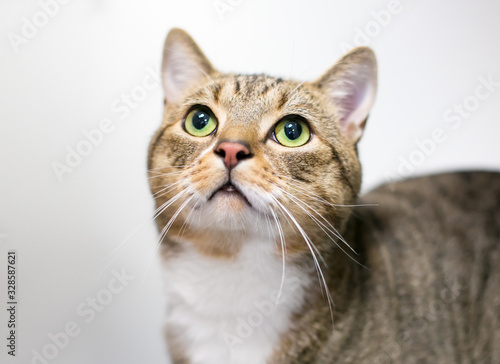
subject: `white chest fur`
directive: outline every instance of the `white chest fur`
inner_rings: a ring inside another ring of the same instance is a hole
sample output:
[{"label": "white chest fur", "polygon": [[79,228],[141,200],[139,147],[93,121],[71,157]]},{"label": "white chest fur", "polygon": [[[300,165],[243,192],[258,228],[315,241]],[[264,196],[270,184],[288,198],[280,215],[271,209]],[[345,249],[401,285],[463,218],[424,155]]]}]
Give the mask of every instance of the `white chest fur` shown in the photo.
[{"label": "white chest fur", "polygon": [[192,248],[173,258],[169,258],[164,264],[165,278],[169,308],[166,324],[174,330],[180,348],[192,364],[264,364],[278,346],[282,334],[292,327],[291,316],[303,305],[306,289],[310,282],[309,276],[290,265],[286,267],[284,284],[278,303],[277,298],[281,283],[283,270],[282,259],[276,252],[275,242],[253,239],[245,243],[238,255],[231,260],[216,259],[200,255]]}]

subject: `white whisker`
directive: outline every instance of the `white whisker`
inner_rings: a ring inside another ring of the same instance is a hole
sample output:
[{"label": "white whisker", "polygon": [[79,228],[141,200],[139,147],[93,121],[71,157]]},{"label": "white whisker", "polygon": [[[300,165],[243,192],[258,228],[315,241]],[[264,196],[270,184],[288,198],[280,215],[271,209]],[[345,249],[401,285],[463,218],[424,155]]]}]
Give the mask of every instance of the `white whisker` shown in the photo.
[{"label": "white whisker", "polygon": [[282,175],[275,174],[275,175],[288,181],[287,183],[290,188],[301,194],[309,197],[313,197],[316,200],[323,203],[333,207],[344,207],[348,208],[361,207],[378,207],[378,204],[335,204],[330,202],[326,200],[320,196],[313,193],[305,187],[300,186],[295,179]]},{"label": "white whisker", "polygon": [[141,288],[143,284],[151,266],[153,259],[162,243],[164,238],[180,213],[194,197],[194,195],[192,195],[183,202],[183,203],[177,210],[165,226],[164,226],[156,243],[152,253],[149,258],[149,262],[145,272],[141,284]]},{"label": "white whisker", "polygon": [[313,242],[310,239],[307,234],[296,220],[294,216],[274,197],[273,198],[274,202],[278,205],[285,214],[292,220],[294,224],[301,234],[305,241],[312,255],[313,260],[320,280],[320,287],[322,283],[323,284],[328,303],[331,315],[332,323],[333,324],[333,307],[334,305],[330,294],[329,289],[322,271],[316,256],[312,247],[314,246]]},{"label": "white whisker", "polygon": [[281,297],[284,284],[285,280],[286,268],[286,247],[284,239],[284,235],[281,224],[276,214],[272,208],[270,208],[270,211],[275,221],[278,231],[281,245],[282,259],[282,276],[280,286],[278,293],[277,301],[275,306],[275,310],[277,309]]},{"label": "white whisker", "polygon": [[135,234],[147,223],[154,221],[158,216],[175,202],[181,195],[185,193],[185,189],[164,203],[156,209],[153,213],[153,217],[145,219],[134,231],[130,234],[114,249],[100,261],[102,262],[110,258],[112,258],[110,261],[99,274],[104,273],[111,265],[118,256],[120,250],[123,250],[127,244],[130,238]]},{"label": "white whisker", "polygon": [[[334,242],[336,246],[352,260],[357,264],[364,268],[368,269],[367,267],[358,261],[353,257],[335,241],[335,239],[328,233],[332,234],[340,240],[348,247],[357,255],[359,255],[345,240],[331,224],[331,223],[315,210],[304,202],[299,199],[286,191],[282,191],[287,194],[288,194],[292,201],[304,211],[320,228],[328,237],[330,239]],[[311,212],[304,208],[301,204],[303,204],[311,209],[315,213],[325,221],[334,231],[330,230],[330,228],[316,218]]]},{"label": "white whisker", "polygon": [[183,173],[183,171],[176,171],[178,172],[163,173],[148,177],[148,181],[149,180],[156,178],[159,178],[174,175],[178,175]]},{"label": "white whisker", "polygon": [[160,190],[156,192],[152,195],[155,199],[159,198],[165,195],[175,189],[179,184],[183,182],[182,180],[181,180],[174,183],[168,185],[162,186],[157,186],[160,187],[165,187]]},{"label": "white whisker", "polygon": [[[282,188],[278,186],[275,186],[291,198],[294,203],[298,206],[316,221],[317,221],[317,218],[310,214],[310,212],[303,208],[300,204],[302,204],[309,208],[313,212],[317,214],[328,226],[325,225],[319,221],[318,222],[323,226],[331,233],[345,244],[351,251],[357,255],[359,255],[345,240],[331,223],[318,212],[313,208],[294,195],[286,191]],[[345,252],[338,244],[336,245]],[[332,240],[336,243],[334,239]]]}]

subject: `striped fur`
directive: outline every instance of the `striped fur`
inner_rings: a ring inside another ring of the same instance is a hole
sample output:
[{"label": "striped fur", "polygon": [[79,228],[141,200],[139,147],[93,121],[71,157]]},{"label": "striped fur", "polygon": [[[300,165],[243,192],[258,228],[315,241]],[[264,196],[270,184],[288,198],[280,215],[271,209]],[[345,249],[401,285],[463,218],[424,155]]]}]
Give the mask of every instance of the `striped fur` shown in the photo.
[{"label": "striped fur", "polygon": [[[150,184],[158,209],[158,224],[169,305],[167,317],[167,340],[175,364],[217,364],[438,363],[500,363],[500,173],[454,173],[419,178],[384,186],[359,199],[361,172],[356,145],[363,130],[376,90],[376,62],[372,51],[360,47],[343,58],[315,82],[299,82],[262,75],[223,74],[214,69],[190,37],[176,28],[166,39],[163,68],[166,105],[163,122],[151,141],[148,160]],[[293,114],[306,119],[313,134],[309,142],[298,148],[284,147],[272,139],[273,128],[283,116]],[[182,128],[185,117],[195,104],[210,108],[219,122],[215,133],[205,137],[193,137]],[[252,154],[229,171],[215,149],[223,140],[244,144]],[[213,194],[229,180],[242,192],[238,199]],[[255,302],[272,302],[275,312],[267,316]],[[252,330],[244,339],[237,332],[245,325]],[[292,290],[285,282],[296,281]]]}]

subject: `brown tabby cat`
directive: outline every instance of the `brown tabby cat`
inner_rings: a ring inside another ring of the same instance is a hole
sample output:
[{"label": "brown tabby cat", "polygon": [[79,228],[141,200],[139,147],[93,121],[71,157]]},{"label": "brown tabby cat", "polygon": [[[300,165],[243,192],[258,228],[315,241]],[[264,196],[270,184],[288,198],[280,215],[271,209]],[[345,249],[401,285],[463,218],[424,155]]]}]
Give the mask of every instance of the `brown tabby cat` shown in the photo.
[{"label": "brown tabby cat", "polygon": [[166,39],[162,71],[166,103],[163,123],[151,141],[149,156],[150,185],[155,197],[168,301],[167,340],[174,363],[198,364],[331,363],[500,363],[500,173],[454,173],[413,179],[382,187],[359,199],[361,174],[356,145],[361,135],[376,93],[376,58],[369,48],[357,48],[346,55],[317,81],[300,83],[261,75],[222,74],[215,70],[186,32],[174,28]]}]

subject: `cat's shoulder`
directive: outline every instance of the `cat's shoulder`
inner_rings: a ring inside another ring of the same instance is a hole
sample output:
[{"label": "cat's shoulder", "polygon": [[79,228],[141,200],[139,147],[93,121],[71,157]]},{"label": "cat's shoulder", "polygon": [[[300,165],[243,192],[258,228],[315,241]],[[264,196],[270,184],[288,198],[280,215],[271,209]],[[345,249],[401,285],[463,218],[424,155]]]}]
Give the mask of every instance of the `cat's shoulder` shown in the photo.
[{"label": "cat's shoulder", "polygon": [[413,178],[383,185],[364,195],[359,201],[360,206],[355,208],[352,215],[360,241],[376,240],[395,249],[437,244],[440,240],[461,242],[466,245],[477,244],[481,236],[485,242],[492,242],[483,235],[500,225],[500,173],[473,171],[437,174]]},{"label": "cat's shoulder", "polygon": [[392,209],[399,210],[403,208],[411,209],[420,208],[436,208],[441,204],[446,202],[452,205],[462,206],[460,210],[464,208],[475,209],[470,213],[475,213],[490,208],[497,208],[500,202],[500,172],[488,171],[463,171],[429,175],[411,178],[402,181],[387,183],[365,194],[360,200],[364,203],[374,204],[388,211]]}]

